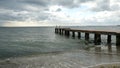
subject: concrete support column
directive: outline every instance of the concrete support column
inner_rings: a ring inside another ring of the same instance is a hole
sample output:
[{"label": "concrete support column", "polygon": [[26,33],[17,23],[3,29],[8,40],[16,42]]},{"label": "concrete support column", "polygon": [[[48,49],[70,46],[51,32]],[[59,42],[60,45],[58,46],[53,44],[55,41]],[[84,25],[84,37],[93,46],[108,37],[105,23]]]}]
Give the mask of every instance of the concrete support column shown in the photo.
[{"label": "concrete support column", "polygon": [[119,46],[120,46],[120,34],[116,34],[116,45]]},{"label": "concrete support column", "polygon": [[75,37],[75,33],[76,32],[72,31],[72,37]]},{"label": "concrete support column", "polygon": [[59,29],[59,34],[61,34],[61,29]]},{"label": "concrete support column", "polygon": [[81,33],[79,31],[78,33],[78,37],[80,40],[81,36]]},{"label": "concrete support column", "polygon": [[99,34],[95,34],[94,37],[94,44],[96,45],[100,45],[101,43],[101,35]]},{"label": "concrete support column", "polygon": [[107,44],[110,44],[111,42],[111,35],[107,35]]},{"label": "concrete support column", "polygon": [[71,35],[70,34],[70,33],[67,29],[65,32],[66,37],[67,36]]},{"label": "concrete support column", "polygon": [[58,33],[58,28],[56,28],[56,33]]},{"label": "concrete support column", "polygon": [[62,28],[61,33],[63,36],[63,30]]},{"label": "concrete support column", "polygon": [[57,31],[58,29],[58,35],[60,33],[60,29],[58,27]]},{"label": "concrete support column", "polygon": [[65,35],[67,35],[67,31],[65,30],[64,29]]},{"label": "concrete support column", "polygon": [[85,33],[85,40],[87,40],[88,42],[89,38],[89,33]]},{"label": "concrete support column", "polygon": [[120,34],[116,34],[116,47],[117,53],[120,53]]}]

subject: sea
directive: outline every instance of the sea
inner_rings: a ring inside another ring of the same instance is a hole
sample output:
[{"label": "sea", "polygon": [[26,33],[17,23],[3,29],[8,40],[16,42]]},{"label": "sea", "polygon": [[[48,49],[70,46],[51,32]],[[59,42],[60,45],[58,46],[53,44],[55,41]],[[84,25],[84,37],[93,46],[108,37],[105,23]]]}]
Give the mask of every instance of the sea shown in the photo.
[{"label": "sea", "polygon": [[[90,34],[90,38],[89,41],[85,41],[84,35],[86,34],[82,33],[81,38],[81,39],[78,38],[76,32],[76,36],[75,38],[71,37],[73,36],[67,37],[64,35],[56,34],[55,31],[55,27],[0,27],[0,68],[92,68],[90,67],[94,68],[94,66],[106,64],[116,64],[120,65],[120,50],[119,46],[116,46],[116,36],[112,35],[112,40],[111,44],[107,44],[107,35],[102,35],[102,40],[101,45],[94,45],[94,34]],[[66,28],[80,29],[87,30],[96,30],[109,31],[113,31],[120,32],[120,26],[68,26]],[[64,26],[59,26],[62,27]]]}]

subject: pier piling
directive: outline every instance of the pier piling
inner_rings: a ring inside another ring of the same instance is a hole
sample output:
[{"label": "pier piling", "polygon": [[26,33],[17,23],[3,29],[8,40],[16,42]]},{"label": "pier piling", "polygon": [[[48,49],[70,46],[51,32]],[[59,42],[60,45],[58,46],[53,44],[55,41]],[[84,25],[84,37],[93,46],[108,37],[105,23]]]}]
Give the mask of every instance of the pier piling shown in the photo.
[{"label": "pier piling", "polygon": [[107,44],[110,44],[111,42],[111,35],[107,35]]},{"label": "pier piling", "polygon": [[61,34],[62,33],[61,30],[63,29],[59,29],[59,33]]},{"label": "pier piling", "polygon": [[55,33],[58,33],[58,28],[55,28]]},{"label": "pier piling", "polygon": [[89,33],[85,33],[85,40],[88,41],[89,39]]},{"label": "pier piling", "polygon": [[79,31],[78,33],[78,39],[82,38],[81,37],[81,33]]},{"label": "pier piling", "polygon": [[75,33],[76,32],[72,31],[72,37],[75,37]]},{"label": "pier piling", "polygon": [[101,43],[101,35],[100,34],[96,34],[95,32],[94,37],[94,44],[96,45],[100,45]]},{"label": "pier piling", "polygon": [[116,34],[116,44],[117,46],[120,45],[120,34]]},{"label": "pier piling", "polygon": [[63,31],[65,32],[65,35],[67,35],[67,30]]},{"label": "pier piling", "polygon": [[63,35],[63,30],[62,28],[61,34]]},{"label": "pier piling", "polygon": [[70,33],[67,29],[66,34],[67,37],[68,35],[69,37]]}]

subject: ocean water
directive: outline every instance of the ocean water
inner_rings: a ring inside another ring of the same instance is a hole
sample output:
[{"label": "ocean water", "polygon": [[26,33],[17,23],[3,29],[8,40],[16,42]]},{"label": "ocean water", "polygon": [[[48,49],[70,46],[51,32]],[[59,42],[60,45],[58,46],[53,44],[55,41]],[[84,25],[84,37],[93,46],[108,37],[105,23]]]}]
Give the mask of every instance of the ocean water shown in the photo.
[{"label": "ocean water", "polygon": [[[106,44],[107,36],[103,35],[102,36],[102,41],[101,45],[94,45],[93,43],[93,39],[94,35],[92,34],[90,34],[90,42],[86,42],[84,39],[84,33],[82,33],[82,37],[81,39],[69,37],[67,37],[63,35],[55,34],[54,29],[54,27],[0,27],[0,68],[82,68],[92,66],[99,64],[108,63],[119,63],[120,61],[120,48],[115,46],[116,37],[114,36],[112,36],[112,43],[113,44],[109,45]],[[86,26],[82,26],[80,27],[72,27],[70,28],[79,29],[83,29],[100,30],[115,31],[120,32],[120,27],[118,26],[111,26],[107,27],[101,26],[103,27],[97,26],[98,27]]]}]

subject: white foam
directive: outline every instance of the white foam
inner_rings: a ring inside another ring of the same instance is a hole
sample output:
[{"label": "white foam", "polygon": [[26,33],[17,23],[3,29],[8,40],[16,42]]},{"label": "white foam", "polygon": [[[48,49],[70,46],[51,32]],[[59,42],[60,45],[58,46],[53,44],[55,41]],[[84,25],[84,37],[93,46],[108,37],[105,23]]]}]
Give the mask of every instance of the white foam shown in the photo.
[{"label": "white foam", "polygon": [[92,66],[86,67],[89,68],[120,68],[120,62],[115,62],[111,63],[105,63],[99,64]]},{"label": "white foam", "polygon": [[[120,60],[119,58],[120,56],[116,56],[114,55],[111,57],[103,55],[105,54],[101,55],[92,53],[84,51],[70,51],[72,52],[68,52],[56,54],[55,53],[51,54],[44,54],[32,56],[26,57],[11,58],[10,57],[9,62],[7,62],[5,61],[0,63],[0,65],[4,63],[4,66],[7,68],[9,65],[9,68],[83,68],[96,65],[97,64],[106,63],[115,62],[119,62]],[[0,67],[0,68],[4,68],[2,67]]]}]

